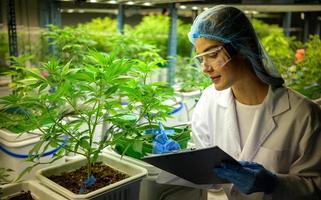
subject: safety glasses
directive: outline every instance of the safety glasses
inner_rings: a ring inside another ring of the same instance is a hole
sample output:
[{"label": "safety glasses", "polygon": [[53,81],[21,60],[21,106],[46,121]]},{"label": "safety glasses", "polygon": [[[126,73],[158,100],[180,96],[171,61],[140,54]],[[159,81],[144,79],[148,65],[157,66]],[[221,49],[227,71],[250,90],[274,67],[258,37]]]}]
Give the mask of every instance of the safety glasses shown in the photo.
[{"label": "safety glasses", "polygon": [[231,57],[224,47],[225,46],[219,46],[195,56],[193,59],[196,64],[202,67],[204,67],[204,66],[205,61],[208,65],[213,67],[214,68],[222,67],[226,65],[231,59]]}]

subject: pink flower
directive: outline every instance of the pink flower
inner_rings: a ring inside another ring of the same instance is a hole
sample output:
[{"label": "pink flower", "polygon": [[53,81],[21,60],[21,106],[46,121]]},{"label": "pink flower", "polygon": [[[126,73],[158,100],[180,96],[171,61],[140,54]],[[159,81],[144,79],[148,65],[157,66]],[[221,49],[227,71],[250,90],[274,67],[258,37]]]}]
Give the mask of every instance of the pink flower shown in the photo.
[{"label": "pink flower", "polygon": [[44,77],[48,77],[49,75],[48,71],[44,71],[46,70],[42,71],[41,70],[41,75]]}]

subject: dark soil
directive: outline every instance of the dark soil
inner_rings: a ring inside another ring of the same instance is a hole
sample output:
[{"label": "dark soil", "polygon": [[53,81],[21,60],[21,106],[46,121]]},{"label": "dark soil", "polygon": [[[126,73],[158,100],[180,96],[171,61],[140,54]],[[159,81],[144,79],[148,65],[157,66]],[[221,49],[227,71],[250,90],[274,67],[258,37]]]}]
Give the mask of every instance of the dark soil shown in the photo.
[{"label": "dark soil", "polygon": [[[97,162],[93,167],[92,165],[92,174],[96,179],[96,181],[94,185],[87,187],[85,192],[82,194],[85,194],[106,186],[122,180],[130,176],[128,176],[128,175],[111,168],[101,162]],[[49,179],[71,191],[76,194],[79,194],[79,189],[80,191],[81,184],[87,177],[87,166],[85,166],[70,172],[65,172],[60,175],[55,175],[48,177]]]},{"label": "dark soil", "polygon": [[34,200],[32,197],[31,193],[32,192],[28,191],[27,192],[21,191],[21,194],[18,195],[13,197],[9,198],[9,200]]}]

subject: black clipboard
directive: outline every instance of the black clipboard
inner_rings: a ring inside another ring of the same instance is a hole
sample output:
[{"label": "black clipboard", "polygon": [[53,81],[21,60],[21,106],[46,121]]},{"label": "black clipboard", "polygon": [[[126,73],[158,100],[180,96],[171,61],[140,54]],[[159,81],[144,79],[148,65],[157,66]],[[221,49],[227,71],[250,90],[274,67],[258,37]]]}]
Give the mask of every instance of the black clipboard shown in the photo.
[{"label": "black clipboard", "polygon": [[230,183],[227,180],[217,177],[213,171],[214,167],[219,165],[222,161],[229,162],[233,164],[240,165],[237,161],[228,154],[222,150],[217,146],[212,147],[199,149],[185,150],[180,151],[161,154],[151,155],[143,157],[142,160],[161,169],[191,182],[195,184],[215,184]]}]

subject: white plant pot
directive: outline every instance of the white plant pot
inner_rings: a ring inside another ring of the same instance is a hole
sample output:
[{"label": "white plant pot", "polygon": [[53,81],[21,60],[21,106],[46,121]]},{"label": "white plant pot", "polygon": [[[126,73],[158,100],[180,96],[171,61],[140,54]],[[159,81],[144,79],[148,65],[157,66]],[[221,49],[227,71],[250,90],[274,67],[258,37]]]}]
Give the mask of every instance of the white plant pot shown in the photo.
[{"label": "white plant pot", "polygon": [[[33,165],[33,163],[25,161],[28,156],[29,152],[40,139],[40,136],[36,137],[30,138],[20,141],[14,142],[7,141],[1,138],[0,139],[0,166],[4,168],[8,168],[14,170],[10,175],[9,179],[14,179],[18,178],[19,174],[26,168]],[[50,164],[43,164],[35,166],[27,175],[23,176],[21,180],[26,180],[34,178],[35,172],[39,169],[49,165]],[[40,162],[48,162],[52,159],[52,155],[59,147],[55,148],[49,147],[46,152],[47,156],[44,156],[39,159]],[[64,159],[60,159],[54,162],[60,163],[64,163]]]},{"label": "white plant pot", "polygon": [[[189,188],[184,187],[165,184],[160,184],[156,182],[157,176],[162,170],[158,168],[143,161],[127,156],[122,156],[117,153],[109,148],[104,149],[104,153],[112,154],[121,159],[134,164],[142,167],[146,169],[148,173],[146,177],[141,181],[140,188],[139,200],[156,200],[170,198],[177,200],[206,200],[207,196],[205,190]],[[181,193],[185,192],[185,195]],[[162,196],[167,198],[161,198]]]},{"label": "white plant pot", "polygon": [[111,154],[119,159],[133,164],[144,168],[147,170],[147,176],[157,176],[160,172],[162,170],[152,165],[141,160],[136,159],[125,155],[123,156],[122,156],[109,147],[108,147],[103,150],[103,154],[109,155],[110,154]]},{"label": "white plant pot", "polygon": [[188,120],[185,110],[185,107],[181,97],[177,96],[174,97],[176,98],[165,101],[164,104],[167,105],[173,106],[173,108],[169,115],[169,116],[164,123],[164,125],[169,126],[176,126],[180,125],[185,124],[189,121]]},{"label": "white plant pot", "polygon": [[141,183],[140,186],[139,200],[158,200],[161,195],[162,192],[171,188],[173,187],[171,185],[161,184],[156,183],[156,179],[161,170],[158,168],[143,161],[130,157],[126,156],[122,156],[110,149],[106,148],[105,150],[104,148],[104,153],[111,154],[115,155],[118,158],[134,164],[144,168],[147,170],[147,177],[144,178]]},{"label": "white plant pot", "polygon": [[14,133],[8,130],[4,129],[0,129],[0,140],[4,140],[8,142],[18,142],[23,141],[27,139],[36,138],[39,140],[40,131],[38,130],[29,131],[25,133],[21,134],[17,133]]},{"label": "white plant pot", "polygon": [[102,200],[106,199],[111,200],[138,200],[139,195],[139,191],[140,181],[145,177],[147,173],[146,169],[135,165],[120,159],[111,154],[104,154],[100,155],[97,161],[101,161],[107,165],[121,172],[128,174],[130,178],[127,178],[118,182],[104,187],[86,194],[76,194],[61,186],[47,178],[52,175],[55,175],[74,170],[86,164],[86,159],[75,160],[62,164],[52,166],[39,170],[36,175],[40,182],[66,198],[74,200],[93,199],[98,200]]},{"label": "white plant pot", "polygon": [[64,156],[65,160],[65,162],[75,161],[76,160],[80,160],[85,158],[85,156],[81,155],[74,154],[72,155],[66,155]]},{"label": "white plant pot", "polygon": [[45,187],[38,182],[34,180],[30,180],[32,181],[28,181],[0,186],[2,189],[2,194],[0,195],[0,199],[8,199],[15,196],[19,194],[23,191],[25,192],[30,191],[33,198],[33,199],[38,200],[67,200],[67,199],[63,197],[49,189]]},{"label": "white plant pot", "polygon": [[156,68],[150,73],[149,74],[147,78],[147,83],[160,82],[166,82],[167,80],[167,68]]},{"label": "white plant pot", "polygon": [[194,90],[196,91],[186,92],[178,92],[177,95],[178,96],[182,99],[182,102],[184,106],[184,112],[186,116],[186,121],[190,121],[192,117],[193,111],[196,105],[196,101],[201,95],[201,90]]}]

